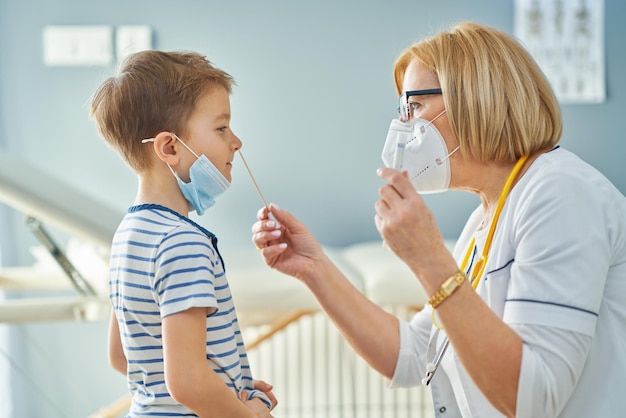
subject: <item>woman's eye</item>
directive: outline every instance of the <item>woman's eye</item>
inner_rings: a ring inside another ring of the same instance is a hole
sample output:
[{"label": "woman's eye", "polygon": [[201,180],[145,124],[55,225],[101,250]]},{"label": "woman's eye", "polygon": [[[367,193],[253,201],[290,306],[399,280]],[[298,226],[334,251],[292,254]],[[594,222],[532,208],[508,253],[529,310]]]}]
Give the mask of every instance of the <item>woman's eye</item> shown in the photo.
[{"label": "woman's eye", "polygon": [[421,105],[419,102],[410,102],[409,105],[409,110],[413,113],[419,109]]},{"label": "woman's eye", "polygon": [[221,132],[225,132],[228,128],[228,126],[222,126],[217,129],[217,130]]}]

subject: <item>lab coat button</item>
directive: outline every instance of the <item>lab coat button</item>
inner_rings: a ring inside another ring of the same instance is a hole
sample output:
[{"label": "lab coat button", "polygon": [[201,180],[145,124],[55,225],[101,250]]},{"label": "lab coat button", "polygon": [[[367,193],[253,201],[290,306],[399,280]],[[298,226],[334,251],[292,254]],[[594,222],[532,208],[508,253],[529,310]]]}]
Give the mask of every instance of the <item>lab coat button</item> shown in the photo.
[{"label": "lab coat button", "polygon": [[439,408],[439,412],[443,413],[446,412],[446,408],[447,407],[443,406]]}]

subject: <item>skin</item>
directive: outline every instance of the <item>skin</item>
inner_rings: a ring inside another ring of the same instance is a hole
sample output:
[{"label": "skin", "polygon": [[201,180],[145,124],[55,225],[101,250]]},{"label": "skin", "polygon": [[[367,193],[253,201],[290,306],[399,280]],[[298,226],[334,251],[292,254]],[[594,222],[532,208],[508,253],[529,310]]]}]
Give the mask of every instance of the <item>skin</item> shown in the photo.
[{"label": "skin", "polygon": [[[319,244],[301,222],[275,205],[271,205],[272,220],[264,207],[258,212],[258,221],[252,226],[253,240],[269,266],[300,279],[313,293],[322,307],[357,352],[375,369],[389,379],[393,376],[400,346],[398,320],[368,300],[352,285],[323,252]],[[505,416],[515,416],[523,343],[519,336],[488,307],[466,281],[437,308],[438,317],[467,372],[492,404]],[[395,254],[406,263],[429,295],[433,295],[446,279],[458,271],[457,263],[446,247],[432,214],[419,194],[415,192],[405,173],[388,168],[380,168],[377,174],[388,183],[379,188],[380,199],[376,202],[375,224],[383,239]],[[514,163],[481,163],[457,152],[450,157],[451,177],[450,189],[467,191],[477,194],[481,200],[486,220],[491,218],[502,189]],[[415,60],[408,66],[403,83],[403,91],[440,87],[437,76]],[[411,101],[416,103],[414,116],[430,121],[445,109],[442,95],[412,96]],[[454,150],[459,144],[450,127],[446,112],[433,122],[442,135],[449,151]],[[513,185],[521,178],[529,166],[541,153],[529,157]]]},{"label": "skin", "polygon": [[[193,308],[165,317],[162,324],[165,376],[167,388],[174,399],[201,417],[271,417],[270,410],[259,398],[248,399],[245,391],[238,397],[228,388],[206,360],[206,318],[209,313],[206,308]],[[235,152],[241,148],[242,142],[230,129],[230,104],[228,92],[221,87],[214,87],[200,97],[186,125],[186,133],[175,133],[198,155],[205,154],[229,181]],[[174,177],[167,166],[168,164],[184,181],[189,182],[189,168],[196,158],[171,132],[159,132],[152,144],[154,151],[151,168],[139,175],[139,190],[134,204],[157,203],[170,208],[188,217],[188,203],[182,194]],[[126,359],[123,351],[116,316],[112,314],[109,330],[109,360],[114,369],[126,375]],[[272,392],[272,386],[262,381],[254,381],[254,388],[266,392],[272,403],[272,410],[278,402]]]}]

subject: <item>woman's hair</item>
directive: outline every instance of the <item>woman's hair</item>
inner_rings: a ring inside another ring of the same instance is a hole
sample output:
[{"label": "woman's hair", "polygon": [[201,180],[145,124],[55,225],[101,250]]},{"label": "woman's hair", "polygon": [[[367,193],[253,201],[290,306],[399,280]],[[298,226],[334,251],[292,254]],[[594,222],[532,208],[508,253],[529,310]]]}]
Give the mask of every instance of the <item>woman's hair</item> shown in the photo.
[{"label": "woman's hair", "polygon": [[185,135],[186,124],[199,98],[213,88],[220,86],[230,94],[234,82],[232,77],[224,71],[216,68],[202,55],[191,52],[166,52],[149,50],[136,53],[126,58],[121,64],[116,75],[105,80],[92,97],[91,102],[90,115],[95,121],[100,134],[110,146],[119,152],[122,157],[134,171],[141,172],[149,167],[151,148],[142,143],[143,139],[154,137],[160,132],[167,131],[174,132],[180,136]]},{"label": "woman's hair", "polygon": [[443,91],[443,98],[452,132],[458,137],[461,152],[482,161],[513,162],[520,157],[557,144],[561,137],[562,125],[559,104],[546,78],[533,58],[513,37],[495,29],[463,21],[455,26],[451,30],[423,40],[406,49],[397,59],[394,66],[394,75],[397,92],[401,93],[405,71],[412,60],[416,59],[435,74]]}]

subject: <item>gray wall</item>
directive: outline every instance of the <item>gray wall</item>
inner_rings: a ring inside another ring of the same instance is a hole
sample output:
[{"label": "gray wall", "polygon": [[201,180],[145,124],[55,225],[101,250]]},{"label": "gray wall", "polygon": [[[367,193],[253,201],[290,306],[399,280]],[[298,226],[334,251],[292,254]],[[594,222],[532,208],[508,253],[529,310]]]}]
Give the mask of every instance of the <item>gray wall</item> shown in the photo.
[{"label": "gray wall", "polygon": [[[491,0],[392,1],[320,0],[311,2],[277,1],[144,0],[95,2],[80,0],[0,0],[0,147],[122,212],[133,201],[136,183],[133,175],[97,136],[85,106],[93,90],[114,71],[114,67],[45,67],[42,58],[42,29],[49,25],[150,25],[154,31],[154,48],[164,50],[195,50],[206,54],[216,65],[231,73],[238,82],[232,97],[233,129],[244,142],[244,154],[267,198],[302,218],[325,245],[343,245],[379,237],[373,223],[374,205],[381,182],[375,174],[389,121],[395,115],[396,97],[391,76],[392,63],[403,47],[458,20],[472,20],[513,32],[513,1]],[[11,332],[14,359],[45,386],[46,396],[70,406],[61,414],[12,369],[15,416],[83,416],[125,392],[123,380],[108,369],[104,361],[105,324],[15,326]],[[626,1],[606,0],[606,56],[608,99],[599,105],[563,105],[565,128],[562,144],[599,168],[625,193],[626,181],[622,168],[626,149],[621,125],[626,107],[626,56],[624,52]],[[250,245],[250,227],[261,203],[240,161],[235,159],[233,186],[199,222],[217,234],[223,247]],[[28,246],[34,242],[23,225],[23,216],[8,208],[0,208],[0,241],[5,264],[31,264]],[[478,200],[470,195],[452,192],[426,197],[446,237],[455,237]],[[42,361],[34,351],[33,337],[45,346],[49,361]],[[55,370],[62,370],[68,379],[54,381]],[[11,367],[0,359],[0,367]],[[70,390],[68,380],[76,384]]]}]

